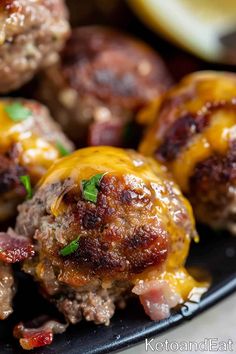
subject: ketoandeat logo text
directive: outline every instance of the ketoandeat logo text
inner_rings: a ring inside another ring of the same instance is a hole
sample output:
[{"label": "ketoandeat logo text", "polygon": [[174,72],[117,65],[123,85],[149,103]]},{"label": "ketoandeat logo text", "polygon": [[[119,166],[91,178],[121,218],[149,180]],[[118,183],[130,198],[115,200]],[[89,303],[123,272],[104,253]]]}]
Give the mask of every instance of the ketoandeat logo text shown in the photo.
[{"label": "ketoandeat logo text", "polygon": [[161,352],[165,351],[174,352],[198,352],[196,353],[203,352],[224,352],[229,353],[234,351],[234,343],[230,338],[226,341],[219,340],[218,338],[205,338],[201,341],[179,341],[181,342],[174,341],[170,341],[166,339],[165,341],[159,341],[156,339],[145,339],[145,351],[150,353],[155,352]]}]

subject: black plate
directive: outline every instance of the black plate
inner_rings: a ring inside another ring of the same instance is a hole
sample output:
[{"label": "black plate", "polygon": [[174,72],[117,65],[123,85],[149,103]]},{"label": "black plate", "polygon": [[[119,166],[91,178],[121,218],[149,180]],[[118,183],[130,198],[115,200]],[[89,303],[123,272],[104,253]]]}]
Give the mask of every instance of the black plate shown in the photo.
[{"label": "black plate", "polygon": [[[226,234],[215,234],[206,228],[200,231],[202,241],[197,245],[193,245],[189,259],[189,265],[194,266],[201,267],[209,271],[213,280],[212,285],[199,304],[187,303],[177,311],[173,313],[169,319],[156,323],[149,320],[144,314],[142,308],[138,302],[134,300],[130,301],[127,308],[122,311],[118,311],[112,320],[109,327],[101,326],[97,326],[84,322],[76,326],[71,326],[65,334],[56,336],[54,343],[50,346],[30,352],[32,353],[43,354],[95,354],[110,353],[135,344],[140,341],[144,341],[145,337],[155,336],[181,323],[190,319],[211,306],[231,293],[236,290],[236,239]],[[31,284],[28,278],[20,275],[19,280],[19,291],[15,301],[16,312],[9,320],[0,324],[0,354],[16,354],[25,353],[11,337],[11,331],[12,325],[22,319],[28,319],[45,311],[50,314],[54,314],[54,309],[38,296],[35,285]]]}]

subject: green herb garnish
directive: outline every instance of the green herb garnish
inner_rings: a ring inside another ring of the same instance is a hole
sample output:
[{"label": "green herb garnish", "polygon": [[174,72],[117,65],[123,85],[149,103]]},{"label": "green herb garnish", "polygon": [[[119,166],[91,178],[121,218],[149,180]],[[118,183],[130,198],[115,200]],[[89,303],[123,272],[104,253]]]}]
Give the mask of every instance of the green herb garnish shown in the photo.
[{"label": "green herb garnish", "polygon": [[85,200],[95,203],[97,202],[98,190],[100,183],[104,175],[105,174],[98,174],[88,179],[90,180],[83,180],[82,182],[83,192],[83,196]]},{"label": "green herb garnish", "polygon": [[61,156],[64,157],[69,155],[70,153],[70,151],[59,141],[56,142],[56,147],[60,153]]},{"label": "green herb garnish", "polygon": [[63,256],[67,256],[73,253],[77,250],[79,246],[79,242],[80,236],[78,236],[78,237],[62,249],[60,250],[59,254]]},{"label": "green herb garnish", "polygon": [[24,106],[21,103],[17,102],[16,102],[9,105],[5,106],[4,111],[8,114],[9,118],[15,122],[19,122],[24,120],[28,118],[28,117],[32,115],[32,111]]},{"label": "green herb garnish", "polygon": [[24,186],[26,190],[27,194],[27,199],[31,199],[33,195],[33,194],[30,178],[28,175],[23,175],[25,176],[20,176],[19,178],[21,182]]}]

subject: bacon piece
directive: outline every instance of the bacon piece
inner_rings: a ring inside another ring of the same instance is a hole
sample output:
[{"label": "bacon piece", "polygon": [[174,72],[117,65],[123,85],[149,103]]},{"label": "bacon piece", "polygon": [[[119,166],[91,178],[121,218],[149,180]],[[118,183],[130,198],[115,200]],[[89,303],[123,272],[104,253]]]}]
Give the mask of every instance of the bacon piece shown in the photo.
[{"label": "bacon piece", "polygon": [[2,232],[0,232],[0,260],[6,263],[14,263],[22,261],[30,257],[34,256],[35,252],[34,250],[34,246],[31,244],[30,239],[24,236],[18,235],[11,229],[10,229],[6,232],[8,233]]},{"label": "bacon piece", "polygon": [[26,350],[32,350],[32,349],[44,346],[49,345],[52,343],[53,339],[53,334],[52,332],[44,331],[40,331],[42,332],[29,333],[25,334],[24,338],[20,338],[19,342],[20,342],[21,347]]},{"label": "bacon piece", "polygon": [[132,290],[132,292],[139,296],[141,304],[143,305],[145,312],[152,320],[157,321],[170,317],[170,309],[174,307],[181,302],[181,298],[170,286],[167,281],[161,280],[153,280],[151,281],[140,281]]},{"label": "bacon piece", "polygon": [[32,350],[32,349],[48,345],[52,343],[54,335],[55,334],[63,333],[67,329],[67,324],[62,324],[55,320],[50,320],[47,316],[42,316],[33,321],[27,328],[22,322],[15,326],[13,332],[14,337],[18,339],[22,348],[26,350]]}]

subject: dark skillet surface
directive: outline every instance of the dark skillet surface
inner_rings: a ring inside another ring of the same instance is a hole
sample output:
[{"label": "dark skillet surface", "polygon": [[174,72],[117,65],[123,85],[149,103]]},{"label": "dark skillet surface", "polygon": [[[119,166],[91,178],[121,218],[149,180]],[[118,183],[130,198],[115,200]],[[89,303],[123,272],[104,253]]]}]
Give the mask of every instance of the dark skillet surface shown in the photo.
[{"label": "dark skillet surface", "polygon": [[[236,290],[236,239],[225,233],[217,234],[206,228],[199,228],[201,239],[200,243],[192,247],[187,265],[200,267],[208,271],[212,277],[212,285],[199,304],[188,303],[175,311],[169,319],[156,323],[151,321],[146,317],[138,300],[132,299],[125,310],[117,312],[113,318],[109,327],[99,326],[84,322],[78,325],[70,327],[65,334],[55,336],[55,340],[51,346],[35,350],[29,353],[46,354],[93,354],[110,353],[135,344],[140,341],[144,341],[145,337],[153,337],[171,328],[189,320]],[[125,2],[117,1],[118,7],[113,14],[99,12],[100,7],[95,5],[96,0],[86,1],[86,9],[83,16],[76,19],[76,11],[79,0],[67,0],[72,9],[72,19],[74,25],[99,23],[113,25],[135,35],[144,40],[158,50],[165,61],[174,79],[177,80],[189,72],[206,69],[235,71],[235,67],[224,67],[203,62],[167,43],[155,35],[139,22],[125,5]],[[41,314],[58,315],[54,308],[39,296],[36,285],[32,283],[30,278],[22,274],[16,269],[18,281],[18,292],[14,301],[14,314],[6,321],[0,323],[0,354],[18,354],[27,353],[19,348],[18,344],[12,337],[12,326],[20,321],[27,321]],[[16,96],[32,97],[37,80],[35,80],[20,91],[12,94]],[[90,7],[90,12],[87,7]]]},{"label": "dark skillet surface", "polygon": [[[173,313],[170,319],[155,323],[149,320],[145,315],[139,302],[134,299],[130,301],[126,309],[122,311],[118,311],[113,318],[109,327],[99,326],[84,322],[78,325],[70,327],[67,332],[61,335],[57,335],[52,345],[44,348],[33,351],[30,353],[45,354],[93,354],[110,353],[129,346],[143,340],[147,337],[157,335],[192,318],[236,290],[236,240],[225,233],[219,234],[215,234],[207,229],[200,229],[201,243],[193,245],[189,259],[189,266],[196,266],[208,270],[211,275],[213,280],[211,288],[205,295],[199,304],[191,303],[187,303]],[[36,287],[30,282],[28,277],[22,276],[18,276],[19,280],[19,291],[15,300],[15,312],[10,319],[0,324],[0,354],[25,353],[11,337],[11,329],[13,324],[21,320],[28,320],[40,314],[45,313],[56,315],[54,308],[50,306],[37,294]]]}]

